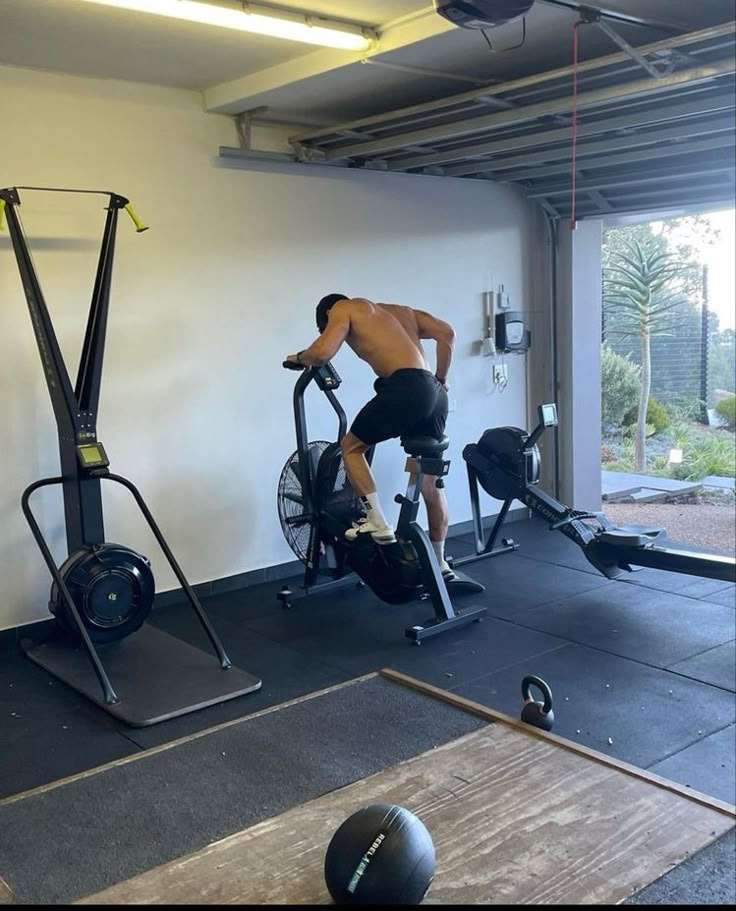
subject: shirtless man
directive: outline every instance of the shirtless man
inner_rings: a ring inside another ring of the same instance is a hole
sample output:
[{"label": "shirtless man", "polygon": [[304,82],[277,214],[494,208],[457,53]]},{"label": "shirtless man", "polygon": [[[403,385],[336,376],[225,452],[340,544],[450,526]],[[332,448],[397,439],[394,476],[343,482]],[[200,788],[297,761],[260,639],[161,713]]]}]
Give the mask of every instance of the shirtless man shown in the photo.
[{"label": "shirtless man", "polygon": [[[370,533],[378,544],[389,544],[395,541],[394,531],[382,511],[373,474],[364,455],[371,446],[390,438],[424,435],[442,439],[448,411],[447,377],[452,357],[455,333],[449,324],[423,311],[395,304],[375,303],[363,298],[349,298],[341,294],[329,294],[316,307],[316,320],[320,335],[309,347],[286,358],[304,367],[321,366],[333,358],[345,341],[361,359],[369,364],[378,377],[374,385],[376,396],[362,408],[341,443],[347,475],[366,512],[366,520],[345,533],[347,540],[355,540],[359,534]],[[445,558],[444,549],[448,528],[448,511],[444,491],[436,486],[436,477],[424,476],[422,491],[427,510],[430,539],[445,579],[451,582],[455,577]],[[436,371],[432,373],[420,339],[433,339],[436,343]]]}]

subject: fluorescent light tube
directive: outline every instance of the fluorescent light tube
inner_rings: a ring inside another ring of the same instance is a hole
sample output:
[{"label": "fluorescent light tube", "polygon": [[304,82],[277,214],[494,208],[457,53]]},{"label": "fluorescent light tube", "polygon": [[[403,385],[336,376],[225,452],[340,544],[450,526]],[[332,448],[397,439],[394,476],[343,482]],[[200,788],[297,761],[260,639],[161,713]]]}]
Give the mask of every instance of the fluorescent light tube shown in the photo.
[{"label": "fluorescent light tube", "polygon": [[223,6],[189,0],[83,0],[83,2],[94,3],[137,12],[154,14],[199,23],[261,34],[268,36],[348,50],[360,51],[369,49],[377,36],[371,29],[310,15],[265,7],[245,2],[237,5]]}]

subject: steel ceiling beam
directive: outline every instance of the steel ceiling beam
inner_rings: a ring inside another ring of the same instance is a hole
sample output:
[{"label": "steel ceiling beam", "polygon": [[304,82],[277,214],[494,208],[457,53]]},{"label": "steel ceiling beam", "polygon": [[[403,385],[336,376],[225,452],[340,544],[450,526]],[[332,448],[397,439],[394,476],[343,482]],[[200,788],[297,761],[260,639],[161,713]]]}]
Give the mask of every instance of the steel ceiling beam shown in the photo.
[{"label": "steel ceiling beam", "polygon": [[[510,93],[521,89],[571,77],[573,73],[573,66],[566,66],[528,76],[432,101],[410,106],[325,128],[300,133],[292,137],[292,141],[298,143],[315,142],[322,138],[333,136],[338,129],[356,130],[364,126],[375,127],[379,124],[472,101],[484,96]],[[733,40],[735,22],[729,23],[650,43],[636,48],[640,54],[655,55],[660,52],[712,41],[721,38]],[[591,71],[602,69],[622,63],[632,63],[630,56],[623,51],[579,63],[577,70],[580,77]]]},{"label": "steel ceiling beam", "polygon": [[[576,222],[592,218],[607,219],[632,215],[645,217],[649,213],[652,219],[657,218],[665,209],[669,214],[702,213],[704,205],[708,210],[716,210],[724,207],[723,201],[717,197],[704,199],[701,203],[687,200],[681,202],[677,205],[668,206],[665,202],[657,201],[634,203],[618,206],[611,206],[607,209],[603,210],[599,208],[576,208]],[[568,211],[558,215],[556,221],[569,220],[572,213]]]},{"label": "steel ceiling beam", "polygon": [[[408,144],[414,145],[470,135],[490,129],[522,125],[543,117],[571,112],[573,105],[572,95],[497,113],[398,134],[367,142],[353,144],[325,152],[325,159],[332,160],[366,156],[399,148]],[[664,77],[657,82],[646,79],[581,94],[577,100],[577,111],[585,111],[614,102],[654,96],[680,86],[691,85],[716,79],[721,76],[733,75],[736,70],[736,60],[732,57],[716,64],[694,68]]]},{"label": "steel ceiling beam", "polygon": [[[731,34],[694,50],[687,54],[680,51],[666,49],[652,56],[655,61],[669,67],[666,73],[687,67],[694,67],[705,62],[711,62],[732,51],[734,47],[734,30]],[[623,61],[615,66],[588,73],[578,80],[580,89],[587,89],[602,82],[610,84],[617,80],[622,81],[631,74],[638,73],[638,65],[631,59],[627,62]],[[513,98],[518,103],[531,100],[542,95],[547,97],[551,91],[559,90],[559,84],[549,85],[542,83],[537,86],[531,86],[525,90],[514,93]]]},{"label": "steel ceiling beam", "polygon": [[[578,171],[602,168],[710,150],[735,145],[736,120],[725,118],[719,121],[709,121],[688,128],[688,135],[683,137],[682,125],[660,132],[636,134],[619,138],[617,147],[609,139],[577,147],[576,159]],[[569,172],[571,165],[571,148],[537,153],[536,157],[542,160],[558,157],[561,162],[543,167],[512,170],[508,173],[501,173],[494,179],[498,182],[510,183],[522,180],[530,180]],[[497,163],[495,168],[487,167],[483,169],[484,174],[523,165],[524,161],[508,160]],[[600,152],[613,151],[616,147],[628,150],[614,155],[605,155]],[[707,139],[695,140],[698,135],[706,135]],[[653,146],[652,148],[636,149],[635,146]]]},{"label": "steel ceiling beam", "polygon": [[594,24],[606,34],[611,40],[625,51],[628,55],[654,78],[660,78],[664,75],[651,62],[647,60],[645,55],[641,54],[638,49],[632,46],[627,42],[612,28],[603,20],[596,20]]},{"label": "steel ceiling beam", "polygon": [[625,25],[636,26],[667,31],[680,32],[688,30],[688,26],[681,23],[669,22],[650,18],[646,18],[601,6],[594,2],[579,2],[579,0],[539,0],[545,4],[563,8],[582,14],[591,9],[605,18]]},{"label": "steel ceiling beam", "polygon": [[[702,178],[710,178],[718,175],[736,173],[736,167],[717,166],[700,169],[686,166],[667,171],[658,171],[640,175],[634,174],[621,174],[614,176],[580,180],[576,182],[575,192],[599,191],[640,186],[653,186],[660,183],[685,178],[691,183]],[[571,183],[543,186],[526,192],[527,198],[536,199],[570,195],[574,192]]]},{"label": "steel ceiling beam", "polygon": [[[580,218],[699,205],[733,204],[736,171],[726,158],[736,150],[734,21],[634,48],[621,41],[622,52],[582,62],[578,68],[579,82],[576,163],[576,216]],[[313,129],[289,140],[295,155],[274,154],[269,160],[308,165],[319,164],[397,172],[415,172],[512,184],[553,219],[568,217],[573,197],[570,177],[571,163],[572,67],[567,66],[334,126]],[[244,159],[244,150],[221,149],[221,154]],[[265,160],[258,153],[246,149],[247,161]],[[568,7],[591,6],[569,2]],[[650,73],[645,80],[640,65]]]},{"label": "steel ceiling beam", "polygon": [[[733,190],[730,194],[724,188],[724,181],[710,180],[693,187],[684,187],[677,190],[673,187],[653,189],[646,192],[638,191],[614,194],[608,193],[607,200],[614,208],[618,202],[624,202],[628,200],[640,201],[652,199],[661,199],[672,200],[671,205],[676,206],[686,199],[695,202],[704,197],[716,197],[726,202],[730,201],[733,206]],[[563,208],[560,203],[559,208]],[[565,206],[568,210],[570,206]]]},{"label": "steel ceiling beam", "polygon": [[[679,103],[657,105],[645,110],[578,125],[577,134],[579,140],[614,131],[635,129],[659,123],[665,124],[692,117],[716,114],[733,109],[736,103],[732,92],[714,94],[706,98]],[[389,170],[403,170],[461,160],[476,156],[509,154],[523,150],[548,146],[554,143],[567,143],[569,152],[570,128],[550,129],[519,136],[489,140],[432,154],[393,161],[389,165]],[[473,162],[456,166],[446,169],[447,176],[463,176],[468,173],[477,173]],[[485,161],[477,163],[482,168]]]},{"label": "steel ceiling beam", "polygon": [[588,195],[596,205],[599,211],[610,213],[614,210],[611,205],[605,197],[598,191],[589,191]]},{"label": "steel ceiling beam", "polygon": [[[642,214],[661,211],[665,206],[667,210],[690,209],[701,211],[706,207],[720,208],[733,208],[733,196],[729,197],[721,187],[708,190],[698,189],[692,193],[673,193],[671,189],[665,193],[664,198],[660,195],[651,198],[641,193],[627,199],[613,199],[609,197],[605,200],[611,211],[601,211],[597,204],[591,205],[591,200],[579,201],[576,206],[576,218],[578,219],[611,215]],[[557,218],[569,218],[571,214],[570,204],[556,206]]]}]

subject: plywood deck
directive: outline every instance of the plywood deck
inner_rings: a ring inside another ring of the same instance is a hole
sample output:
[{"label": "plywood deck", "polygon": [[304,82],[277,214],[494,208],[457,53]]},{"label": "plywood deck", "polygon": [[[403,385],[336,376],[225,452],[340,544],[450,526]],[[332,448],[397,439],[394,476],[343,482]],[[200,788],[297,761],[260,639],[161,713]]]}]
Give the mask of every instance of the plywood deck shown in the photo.
[{"label": "plywood deck", "polygon": [[565,748],[557,738],[516,722],[493,724],[262,822],[191,855],[156,868],[78,902],[84,904],[331,904],[323,879],[324,854],[333,832],[348,815],[369,802],[392,802],[406,806],[422,819],[434,838],[438,870],[425,904],[615,904],[647,885],[734,826],[733,807],[686,794],[663,783],[582,750]]},{"label": "plywood deck", "polygon": [[0,904],[11,904],[15,902],[15,899],[12,892],[2,878],[0,878]]}]

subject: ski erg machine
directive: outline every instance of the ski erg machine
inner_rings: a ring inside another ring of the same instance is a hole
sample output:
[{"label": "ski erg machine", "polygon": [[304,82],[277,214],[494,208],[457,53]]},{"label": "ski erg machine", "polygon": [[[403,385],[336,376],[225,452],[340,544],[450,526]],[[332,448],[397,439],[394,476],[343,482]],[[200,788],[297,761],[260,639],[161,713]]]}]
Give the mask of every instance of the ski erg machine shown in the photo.
[{"label": "ski erg machine", "polygon": [[[127,210],[139,233],[146,230],[127,199],[113,192],[34,187],[0,188],[0,228],[5,213],[58,429],[61,475],[33,482],[22,494],[21,507],[52,577],[49,609],[55,618],[58,636],[40,643],[23,642],[22,649],[33,661],[125,723],[136,727],[147,726],[258,690],[262,680],[232,665],[217,635],[137,488],[128,479],[110,472],[108,456],[96,430],[117,223],[120,210]],[[107,214],[75,386],[71,382],[33,264],[19,214],[20,190],[93,194],[107,197]],[[155,583],[149,559],[131,548],[105,541],[100,480],[119,483],[132,494],[200,622],[216,658],[146,622],[154,605]],[[68,558],[58,568],[29,503],[36,490],[53,485],[62,486]]]}]

